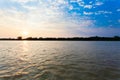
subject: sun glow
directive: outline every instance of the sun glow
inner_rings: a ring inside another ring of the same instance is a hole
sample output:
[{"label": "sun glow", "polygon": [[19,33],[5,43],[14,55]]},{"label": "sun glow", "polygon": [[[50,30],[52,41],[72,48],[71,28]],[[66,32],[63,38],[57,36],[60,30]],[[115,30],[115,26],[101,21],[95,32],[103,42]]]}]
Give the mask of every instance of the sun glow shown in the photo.
[{"label": "sun glow", "polygon": [[27,37],[29,34],[29,32],[27,31],[22,31],[21,33],[22,37]]}]

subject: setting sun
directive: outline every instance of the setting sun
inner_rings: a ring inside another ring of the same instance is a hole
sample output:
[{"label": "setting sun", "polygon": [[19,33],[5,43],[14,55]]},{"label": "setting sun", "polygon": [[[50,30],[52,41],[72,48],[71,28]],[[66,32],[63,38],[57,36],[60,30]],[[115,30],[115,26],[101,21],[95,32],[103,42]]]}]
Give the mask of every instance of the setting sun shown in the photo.
[{"label": "setting sun", "polygon": [[27,31],[22,31],[21,34],[23,37],[27,37],[29,34],[29,32]]}]

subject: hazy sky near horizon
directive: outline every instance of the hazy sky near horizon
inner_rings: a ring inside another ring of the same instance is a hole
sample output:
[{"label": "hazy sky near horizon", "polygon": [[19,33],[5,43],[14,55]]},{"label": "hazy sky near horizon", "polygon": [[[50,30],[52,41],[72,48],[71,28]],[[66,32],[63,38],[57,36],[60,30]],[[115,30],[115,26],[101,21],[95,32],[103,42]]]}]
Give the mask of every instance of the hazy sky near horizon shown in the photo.
[{"label": "hazy sky near horizon", "polygon": [[21,35],[27,37],[27,36],[40,37],[63,37],[82,36],[112,36],[116,35],[120,36],[120,0],[0,0],[0,37],[16,37]]}]

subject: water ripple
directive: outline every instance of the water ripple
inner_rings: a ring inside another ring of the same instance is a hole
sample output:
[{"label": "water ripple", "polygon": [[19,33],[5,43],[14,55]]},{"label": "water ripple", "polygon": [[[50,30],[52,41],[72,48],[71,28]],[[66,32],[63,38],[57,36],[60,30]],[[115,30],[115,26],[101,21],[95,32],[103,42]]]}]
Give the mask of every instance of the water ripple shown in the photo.
[{"label": "water ripple", "polygon": [[[5,46],[1,46],[0,53],[0,80],[120,80],[120,58],[119,60],[120,54],[120,42],[117,43],[111,42],[110,41],[108,46],[105,45],[108,44],[108,43],[104,42],[74,42],[69,41],[63,42],[58,41],[54,42],[48,42],[50,41],[42,42],[31,42],[33,41],[25,42],[17,41],[15,42],[4,42]],[[110,46],[114,46],[114,49],[113,47],[108,47]],[[3,44],[1,41],[0,44]],[[115,47],[116,46],[117,44],[117,47]]]}]

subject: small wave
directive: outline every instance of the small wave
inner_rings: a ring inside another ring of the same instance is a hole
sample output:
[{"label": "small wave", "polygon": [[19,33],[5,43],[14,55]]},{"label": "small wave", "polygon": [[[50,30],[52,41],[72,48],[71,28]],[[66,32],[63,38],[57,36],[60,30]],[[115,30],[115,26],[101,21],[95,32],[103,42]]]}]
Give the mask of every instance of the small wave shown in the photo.
[{"label": "small wave", "polygon": [[16,72],[15,74],[7,75],[8,74],[4,75],[1,75],[0,78],[10,78],[15,77],[13,78],[21,77],[25,75],[29,74],[29,72]]}]

